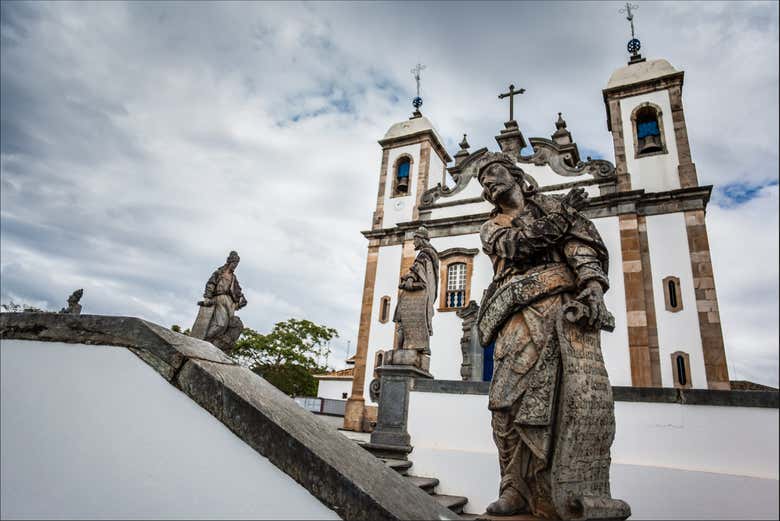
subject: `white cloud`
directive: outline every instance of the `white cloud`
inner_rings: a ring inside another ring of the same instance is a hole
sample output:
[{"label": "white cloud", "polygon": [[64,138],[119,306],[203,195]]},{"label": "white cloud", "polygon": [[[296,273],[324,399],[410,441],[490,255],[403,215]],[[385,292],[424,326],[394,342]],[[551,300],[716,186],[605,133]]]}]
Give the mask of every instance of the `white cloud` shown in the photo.
[{"label": "white cloud", "polygon": [[[490,146],[506,115],[506,106],[495,97],[510,81],[529,90],[517,101],[519,119],[526,136],[550,135],[557,112],[562,111],[580,147],[613,159],[601,92],[612,70],[624,64],[628,28],[617,12],[621,4],[517,3],[217,4],[149,3],[2,3],[2,239],[2,297],[59,307],[75,287],[85,287],[84,311],[136,315],[164,324],[190,325],[206,278],[232,248],[243,256],[237,273],[250,298],[242,316],[246,325],[263,331],[294,314],[338,328],[341,353],[356,337],[366,249],[360,230],[370,227],[381,152],[376,142],[391,124],[410,115],[414,83],[409,70],[419,59],[429,67],[423,72],[423,110],[436,124],[451,152],[465,131],[473,147]],[[702,183],[765,183],[777,178],[778,60],[777,4],[647,4],[637,14],[637,30],[649,57],[664,57],[686,72],[684,100],[693,153]],[[753,205],[765,204],[765,197],[727,211],[710,205],[709,219],[726,335],[732,362],[765,379],[766,353],[777,352],[777,339],[758,338],[738,310],[750,307],[763,288],[719,260],[736,223],[755,225],[754,244],[767,245],[777,233],[777,221],[757,220]],[[776,263],[761,268],[777,285]],[[777,299],[764,307],[777,314]]]}]

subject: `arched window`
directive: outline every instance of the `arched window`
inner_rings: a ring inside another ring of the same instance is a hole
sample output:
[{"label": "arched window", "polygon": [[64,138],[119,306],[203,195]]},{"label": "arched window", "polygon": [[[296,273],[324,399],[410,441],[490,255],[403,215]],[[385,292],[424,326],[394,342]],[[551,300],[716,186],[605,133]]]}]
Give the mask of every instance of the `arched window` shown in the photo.
[{"label": "arched window", "polygon": [[634,139],[635,157],[666,153],[666,148],[663,133],[663,124],[660,107],[651,103],[647,102],[637,107],[634,111],[631,116],[633,127]]},{"label": "arched window", "polygon": [[458,263],[450,264],[447,269],[446,307],[451,308],[459,308],[465,306],[466,274],[466,263]]},{"label": "arched window", "polygon": [[388,322],[389,318],[390,308],[390,296],[383,296],[380,300],[380,308],[379,319],[380,323],[384,323]]},{"label": "arched window", "polygon": [[393,195],[395,197],[408,195],[410,191],[410,184],[411,168],[412,160],[407,156],[403,156],[397,160],[394,168]]},{"label": "arched window", "polygon": [[672,370],[673,375],[674,387],[683,388],[692,388],[691,374],[690,369],[689,355],[686,352],[678,351],[671,354]]},{"label": "arched window", "polygon": [[686,370],[686,366],[684,357],[679,354],[676,358],[676,364],[677,378],[681,385],[686,385],[687,383]]},{"label": "arched window", "polygon": [[662,281],[665,300],[665,307],[667,311],[673,312],[677,312],[683,309],[683,305],[680,287],[680,282],[679,278],[673,276],[669,276],[665,278]]}]

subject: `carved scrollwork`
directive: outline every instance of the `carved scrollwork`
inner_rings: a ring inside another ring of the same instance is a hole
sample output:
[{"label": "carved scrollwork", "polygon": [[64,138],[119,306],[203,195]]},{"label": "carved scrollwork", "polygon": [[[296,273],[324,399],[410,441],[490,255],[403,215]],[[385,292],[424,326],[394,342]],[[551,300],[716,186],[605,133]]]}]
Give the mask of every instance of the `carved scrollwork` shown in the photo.
[{"label": "carved scrollwork", "polygon": [[378,403],[379,399],[380,392],[381,386],[380,379],[376,378],[371,381],[369,385],[369,395],[371,400]]},{"label": "carved scrollwork", "polygon": [[[530,138],[529,141],[534,150],[533,154],[519,157],[519,164],[533,164],[539,166],[548,165],[556,173],[565,177],[573,177],[589,175],[596,179],[609,179],[615,177],[615,165],[605,160],[588,158],[585,162],[579,161],[573,166],[575,154],[571,149],[574,145],[558,145],[554,141],[544,138]],[[496,159],[503,154],[499,152],[490,152],[485,148],[481,148],[468,156],[461,164],[448,168],[448,172],[455,181],[454,187],[448,187],[440,183],[435,187],[424,192],[421,199],[421,210],[434,205],[440,197],[450,197],[462,191],[477,174],[483,165]],[[538,187],[538,183],[528,174],[527,181]]]},{"label": "carved scrollwork", "polygon": [[586,162],[579,161],[574,167],[570,166],[573,155],[551,140],[544,138],[530,138],[529,141],[534,150],[533,154],[526,156],[520,156],[519,162],[533,164],[539,166],[549,165],[552,170],[558,174],[567,177],[574,177],[584,175],[590,175],[598,179],[610,178],[615,176],[615,167],[609,161],[598,159],[594,160],[589,158]]}]

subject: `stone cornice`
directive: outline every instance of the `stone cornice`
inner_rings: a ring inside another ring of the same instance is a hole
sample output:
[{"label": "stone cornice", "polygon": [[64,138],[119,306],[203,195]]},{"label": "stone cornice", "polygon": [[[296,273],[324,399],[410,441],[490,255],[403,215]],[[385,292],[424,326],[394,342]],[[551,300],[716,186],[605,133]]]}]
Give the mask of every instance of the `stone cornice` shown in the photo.
[{"label": "stone cornice", "polygon": [[479,249],[475,248],[470,249],[461,247],[454,247],[438,252],[439,258],[441,259],[445,259],[449,257],[458,255],[467,257],[476,255],[479,253]]},{"label": "stone cornice", "polygon": [[[776,391],[726,391],[702,389],[664,388],[651,388],[620,386],[612,386],[615,401],[625,402],[662,403],[689,405],[743,407],[780,408],[780,393]],[[415,379],[411,391],[416,392],[423,392],[449,394],[487,395],[491,382],[446,380]]]},{"label": "stone cornice", "polygon": [[452,159],[434,131],[430,129],[426,129],[417,132],[398,137],[382,139],[377,142],[385,149],[394,148],[409,145],[416,144],[426,140],[430,141],[431,145],[445,164],[451,162]]},{"label": "stone cornice", "polygon": [[626,85],[619,86],[602,90],[606,111],[608,131],[612,131],[611,118],[609,103],[610,100],[629,97],[669,88],[675,86],[682,87],[684,79],[684,71],[680,71],[674,73]]},{"label": "stone cornice", "polygon": [[[589,199],[589,207],[582,212],[590,219],[609,217],[629,213],[635,213],[641,215],[656,215],[700,209],[705,210],[710,198],[712,186],[708,185],[661,192],[648,193],[643,190],[638,190],[608,194]],[[431,238],[478,233],[482,224],[489,218],[489,212],[425,220],[420,220],[398,223],[395,227],[370,230],[361,232],[366,238],[381,246],[401,244],[405,238],[410,239],[414,231],[422,224],[427,228]]]}]

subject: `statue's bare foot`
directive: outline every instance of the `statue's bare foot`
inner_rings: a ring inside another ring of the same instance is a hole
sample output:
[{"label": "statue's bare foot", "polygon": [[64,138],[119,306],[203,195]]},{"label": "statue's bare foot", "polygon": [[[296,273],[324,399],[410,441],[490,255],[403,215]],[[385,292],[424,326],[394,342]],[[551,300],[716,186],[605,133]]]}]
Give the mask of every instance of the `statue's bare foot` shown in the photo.
[{"label": "statue's bare foot", "polygon": [[524,513],[528,513],[528,506],[526,502],[518,492],[512,488],[508,488],[503,491],[498,499],[487,506],[486,510],[488,514],[502,516],[507,516]]}]

